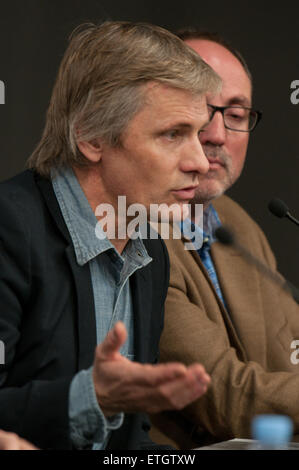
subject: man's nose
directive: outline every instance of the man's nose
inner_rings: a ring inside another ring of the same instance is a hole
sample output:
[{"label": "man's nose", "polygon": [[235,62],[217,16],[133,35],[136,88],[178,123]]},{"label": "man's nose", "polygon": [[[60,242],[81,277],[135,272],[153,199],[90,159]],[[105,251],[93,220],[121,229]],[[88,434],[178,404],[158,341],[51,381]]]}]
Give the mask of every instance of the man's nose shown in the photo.
[{"label": "man's nose", "polygon": [[205,154],[201,143],[197,137],[195,144],[194,142],[190,149],[190,146],[188,149],[188,156],[182,160],[181,169],[185,172],[192,172],[200,174],[206,174],[209,169],[209,162]]},{"label": "man's nose", "polygon": [[211,121],[205,129],[200,135],[200,140],[203,145],[210,144],[218,146],[224,145],[226,137],[226,129],[224,125],[223,117],[220,112],[216,112],[213,117]]}]

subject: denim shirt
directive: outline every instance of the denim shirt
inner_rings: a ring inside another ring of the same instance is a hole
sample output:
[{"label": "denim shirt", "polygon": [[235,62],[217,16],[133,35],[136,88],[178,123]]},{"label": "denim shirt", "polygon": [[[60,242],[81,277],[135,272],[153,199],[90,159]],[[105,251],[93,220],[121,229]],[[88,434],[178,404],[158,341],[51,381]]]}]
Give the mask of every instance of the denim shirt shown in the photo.
[{"label": "denim shirt", "polygon": [[[130,360],[134,360],[134,349],[133,310],[129,278],[137,270],[147,265],[152,260],[149,256],[141,239],[129,240],[121,256],[110,241],[102,235],[99,239],[95,233],[95,228],[103,234],[98,222],[74,173],[69,167],[52,173],[52,185],[72,240],[77,262],[81,266],[89,263],[94,298],[97,344],[102,343],[107,333],[117,321],[121,320],[126,326],[128,333],[128,339],[119,352]],[[69,394],[70,437],[75,448],[83,448],[104,449],[111,431],[120,427],[123,421],[123,413],[118,414],[110,418],[105,417],[98,404],[94,388],[91,366],[88,370],[83,370],[76,374],[71,383]]]}]

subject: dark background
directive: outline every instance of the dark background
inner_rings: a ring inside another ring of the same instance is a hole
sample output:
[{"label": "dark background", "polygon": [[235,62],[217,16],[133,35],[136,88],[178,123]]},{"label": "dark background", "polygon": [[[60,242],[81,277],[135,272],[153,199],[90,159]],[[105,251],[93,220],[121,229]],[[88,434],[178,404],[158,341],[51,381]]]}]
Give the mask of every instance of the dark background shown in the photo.
[{"label": "dark background", "polygon": [[276,254],[281,272],[295,284],[299,286],[299,229],[286,220],[280,220],[269,214],[267,208],[268,202],[274,195],[284,199],[293,213],[299,217],[298,186],[299,155],[298,142],[299,105],[293,105],[290,100],[290,83],[299,78],[299,4],[293,0],[277,3],[257,1],[188,1],[182,2],[170,1],[104,0],[16,0],[6,1],[0,0],[0,78],[6,85],[6,104],[0,106],[0,180],[8,178],[24,168],[26,160],[39,140],[44,124],[46,111],[55,76],[70,33],[81,22],[97,22],[108,19],[115,20],[146,21],[172,29],[192,25],[218,32],[233,42],[246,58],[254,78],[254,105],[264,112],[263,120],[252,135],[245,169],[241,178],[232,189],[229,194],[242,204],[263,228]]}]

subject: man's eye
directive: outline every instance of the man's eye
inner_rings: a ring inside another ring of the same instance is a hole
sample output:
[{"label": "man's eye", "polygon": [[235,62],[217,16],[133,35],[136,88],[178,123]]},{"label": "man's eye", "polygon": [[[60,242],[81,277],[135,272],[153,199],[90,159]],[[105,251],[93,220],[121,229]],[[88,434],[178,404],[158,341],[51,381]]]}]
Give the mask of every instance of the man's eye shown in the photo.
[{"label": "man's eye", "polygon": [[244,121],[247,118],[243,115],[235,114],[229,114],[228,116],[227,114],[227,119],[231,121],[240,122]]},{"label": "man's eye", "polygon": [[165,132],[165,134],[164,135],[171,140],[173,140],[179,136],[179,130],[172,130]]},{"label": "man's eye", "polygon": [[237,120],[242,120],[247,119],[248,115],[248,114],[245,110],[241,109],[237,109],[239,110],[231,110],[227,113],[227,117],[230,119]]}]

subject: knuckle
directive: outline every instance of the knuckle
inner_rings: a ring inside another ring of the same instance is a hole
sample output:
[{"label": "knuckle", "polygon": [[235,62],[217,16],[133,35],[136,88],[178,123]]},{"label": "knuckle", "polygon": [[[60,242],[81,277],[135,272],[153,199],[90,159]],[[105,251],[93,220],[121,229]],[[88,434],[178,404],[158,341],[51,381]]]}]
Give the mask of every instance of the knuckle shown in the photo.
[{"label": "knuckle", "polygon": [[162,401],[167,408],[175,408],[177,399],[175,395],[169,391],[166,387],[165,387],[162,386],[158,387],[159,394]]},{"label": "knuckle", "polygon": [[168,405],[170,409],[179,410],[180,408],[179,409],[179,404],[176,400],[175,398],[170,397],[168,401]]},{"label": "knuckle", "polygon": [[181,409],[181,404],[182,404],[181,400],[176,396],[178,395],[170,395],[169,397],[168,395],[168,400],[169,406],[173,409],[177,410]]},{"label": "knuckle", "polygon": [[158,393],[162,399],[168,399],[168,393],[167,389],[163,386],[158,386],[157,389]]},{"label": "knuckle", "polygon": [[199,384],[198,380],[196,380],[196,377],[192,374],[188,374],[190,375],[186,376],[185,383],[186,383],[186,387],[191,390],[193,388],[198,384]]},{"label": "knuckle", "polygon": [[195,373],[201,375],[206,374],[206,372],[205,367],[201,364],[196,363],[189,367],[195,372]]}]

